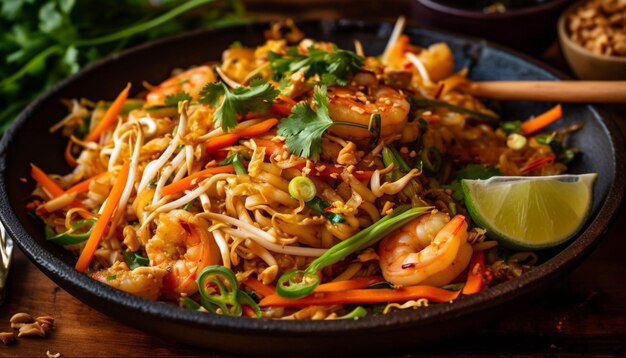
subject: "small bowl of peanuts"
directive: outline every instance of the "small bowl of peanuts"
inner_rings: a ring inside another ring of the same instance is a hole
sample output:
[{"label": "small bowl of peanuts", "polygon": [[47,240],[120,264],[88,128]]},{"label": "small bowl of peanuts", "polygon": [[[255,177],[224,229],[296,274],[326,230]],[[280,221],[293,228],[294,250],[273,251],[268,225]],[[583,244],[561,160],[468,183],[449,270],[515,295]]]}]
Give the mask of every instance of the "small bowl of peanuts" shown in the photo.
[{"label": "small bowl of peanuts", "polygon": [[591,80],[626,80],[626,0],[582,0],[569,7],[560,17],[558,24],[559,39],[564,55],[572,70],[580,79]]}]

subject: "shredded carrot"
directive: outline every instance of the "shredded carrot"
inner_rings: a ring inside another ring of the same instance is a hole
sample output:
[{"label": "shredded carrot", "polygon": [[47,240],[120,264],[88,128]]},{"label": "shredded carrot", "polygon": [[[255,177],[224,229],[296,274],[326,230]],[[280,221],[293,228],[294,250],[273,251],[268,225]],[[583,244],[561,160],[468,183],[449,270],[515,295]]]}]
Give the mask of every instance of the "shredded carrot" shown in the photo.
[{"label": "shredded carrot", "polygon": [[243,314],[245,317],[254,318],[256,317],[256,312],[250,306],[246,305],[242,305]]},{"label": "shredded carrot", "polygon": [[468,276],[464,287],[462,293],[465,295],[469,295],[474,294],[479,292],[483,289],[484,285],[483,275],[485,268],[484,263],[485,259],[484,252],[483,250],[474,252],[473,256],[470,262],[468,272]]},{"label": "shredded carrot", "polygon": [[75,193],[73,192],[80,193],[85,192],[89,190],[89,185],[90,185],[92,181],[96,180],[106,175],[107,173],[108,172],[103,172],[78,183],[66,190],[66,193]]},{"label": "shredded carrot", "polygon": [[294,105],[298,104],[297,103],[295,100],[290,97],[283,94],[278,94],[277,98],[280,100],[293,106]]},{"label": "shredded carrot", "polygon": [[45,172],[35,165],[31,163],[31,175],[34,180],[38,183],[54,198],[63,195],[65,192],[57,183],[48,176]]},{"label": "shredded carrot", "polygon": [[286,152],[286,148],[285,148],[283,143],[281,142],[276,142],[268,140],[258,139],[254,139],[256,145],[260,147],[264,147],[266,155],[271,156],[281,154]]},{"label": "shredded carrot", "polygon": [[65,149],[64,156],[65,159],[67,164],[71,167],[76,167],[78,163],[77,162],[76,158],[74,157],[72,153],[73,143],[70,139],[67,144]]},{"label": "shredded carrot", "polygon": [[[45,172],[35,165],[31,163],[31,175],[33,179],[37,182],[54,198],[56,198],[67,193],[53,180],[48,176]],[[83,211],[79,211],[78,214],[82,217],[87,219],[95,216],[87,211],[86,205],[75,199],[71,202],[71,207],[86,209]]]},{"label": "shredded carrot", "polygon": [[162,188],[162,195],[170,195],[178,193],[195,187],[198,183],[206,178],[211,175],[221,173],[234,173],[234,167],[231,165],[225,165],[227,166],[214,167],[208,168],[188,176],[176,182],[170,184]]},{"label": "shredded carrot", "polygon": [[243,282],[243,283],[258,294],[264,297],[266,297],[275,294],[275,289],[276,288],[271,285],[267,285],[261,282],[257,279],[250,277]]},{"label": "shredded carrot", "polygon": [[101,214],[93,228],[85,246],[76,264],[75,269],[80,272],[84,272],[88,267],[101,240],[107,226],[120,200],[128,178],[130,165],[127,161],[123,166],[113,186],[104,206]]},{"label": "shredded carrot", "polygon": [[273,102],[271,109],[272,112],[285,116],[291,115],[292,108],[296,105],[296,101],[289,97],[281,94],[277,96],[278,101]]},{"label": "shredded carrot", "polygon": [[538,159],[530,163],[521,170],[521,174],[525,174],[531,171],[549,163],[553,162],[556,158],[554,155],[548,155],[548,156]]},{"label": "shredded carrot", "polygon": [[206,152],[209,154],[234,144],[239,138],[252,138],[263,134],[267,132],[279,122],[275,117],[234,132],[228,133],[209,139],[206,144]]},{"label": "shredded carrot", "polygon": [[236,133],[241,138],[252,138],[263,134],[268,132],[271,128],[278,124],[278,120],[276,118],[272,118],[243,129]]},{"label": "shredded carrot", "polygon": [[314,292],[334,292],[351,290],[358,289],[363,289],[368,287],[376,283],[385,282],[384,278],[380,276],[370,276],[366,277],[361,277],[348,280],[339,281],[322,284],[317,287]]},{"label": "shredded carrot", "polygon": [[309,296],[298,299],[291,299],[282,297],[276,294],[263,298],[258,305],[264,307],[273,306],[298,306],[321,305],[346,304],[371,303],[396,302],[401,302],[423,298],[427,299],[434,302],[448,302],[457,298],[461,291],[451,291],[431,286],[412,286],[396,289],[358,289],[333,292],[315,292]]},{"label": "shredded carrot", "polygon": [[223,148],[233,145],[239,138],[238,134],[232,133],[227,133],[222,135],[209,139],[206,143],[205,149],[208,154],[212,153]]},{"label": "shredded carrot", "polygon": [[522,123],[521,128],[522,134],[527,135],[531,134],[547,126],[562,117],[562,107],[560,103],[558,105],[543,113]]},{"label": "shredded carrot", "polygon": [[102,133],[108,129],[115,121],[121,110],[123,105],[127,98],[131,87],[129,82],[126,87],[122,90],[114,101],[105,113],[101,121],[92,132],[87,135],[84,139],[86,141],[95,141],[99,139]]}]

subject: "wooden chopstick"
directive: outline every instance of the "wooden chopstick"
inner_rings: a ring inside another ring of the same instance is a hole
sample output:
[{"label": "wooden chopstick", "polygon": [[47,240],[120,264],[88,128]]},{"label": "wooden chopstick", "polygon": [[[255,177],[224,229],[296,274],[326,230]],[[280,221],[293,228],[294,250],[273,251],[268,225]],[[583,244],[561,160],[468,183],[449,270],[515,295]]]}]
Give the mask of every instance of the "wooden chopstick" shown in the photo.
[{"label": "wooden chopstick", "polygon": [[481,97],[503,100],[522,100],[568,102],[583,103],[626,103],[626,81],[485,81],[483,82],[469,82],[460,88],[470,94]]}]

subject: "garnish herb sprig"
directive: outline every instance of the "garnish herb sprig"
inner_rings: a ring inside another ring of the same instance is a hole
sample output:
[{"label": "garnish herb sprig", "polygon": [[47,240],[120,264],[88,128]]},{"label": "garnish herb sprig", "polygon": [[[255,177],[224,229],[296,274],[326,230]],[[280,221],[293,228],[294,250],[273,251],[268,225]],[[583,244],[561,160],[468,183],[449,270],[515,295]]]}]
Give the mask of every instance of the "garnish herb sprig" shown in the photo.
[{"label": "garnish herb sprig", "polygon": [[[223,26],[250,21],[243,16],[243,9],[238,0],[173,0],[154,2],[146,0],[86,1],[64,0],[10,0],[0,2],[0,110],[0,132],[4,130],[21,110],[45,89],[62,79],[77,72],[80,68],[113,52],[153,39],[205,26]],[[202,7],[203,11],[191,11]]]},{"label": "garnish herb sprig", "polygon": [[244,116],[249,113],[263,114],[267,112],[271,107],[273,101],[279,93],[271,84],[261,80],[256,80],[251,83],[249,87],[241,87],[231,90],[222,82],[214,83],[209,83],[204,87],[200,93],[199,102],[203,104],[207,104],[216,109],[214,119],[216,126],[220,126],[226,132],[238,125],[237,115]]},{"label": "garnish herb sprig", "polygon": [[320,83],[328,86],[336,84],[343,86],[347,85],[350,75],[356,74],[363,67],[364,58],[353,52],[334,47],[332,51],[329,52],[310,46],[307,54],[300,54],[295,46],[290,48],[284,56],[273,52],[269,52],[269,61],[273,79],[277,81],[286,78],[299,71],[303,71],[305,78],[310,78],[317,75],[320,79]]}]

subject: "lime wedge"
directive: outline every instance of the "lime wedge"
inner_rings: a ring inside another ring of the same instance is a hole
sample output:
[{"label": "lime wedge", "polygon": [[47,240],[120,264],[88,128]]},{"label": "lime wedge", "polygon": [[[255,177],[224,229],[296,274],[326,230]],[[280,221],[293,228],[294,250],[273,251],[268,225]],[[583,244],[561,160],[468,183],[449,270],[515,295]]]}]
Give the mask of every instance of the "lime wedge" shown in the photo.
[{"label": "lime wedge", "polygon": [[597,173],[578,175],[563,175],[539,177],[495,177],[485,180],[461,180],[466,206],[472,218],[477,225],[486,229],[489,237],[498,241],[506,247],[520,249],[539,249],[551,247],[561,244],[575,235],[585,222],[591,207],[593,195],[593,186]]}]

